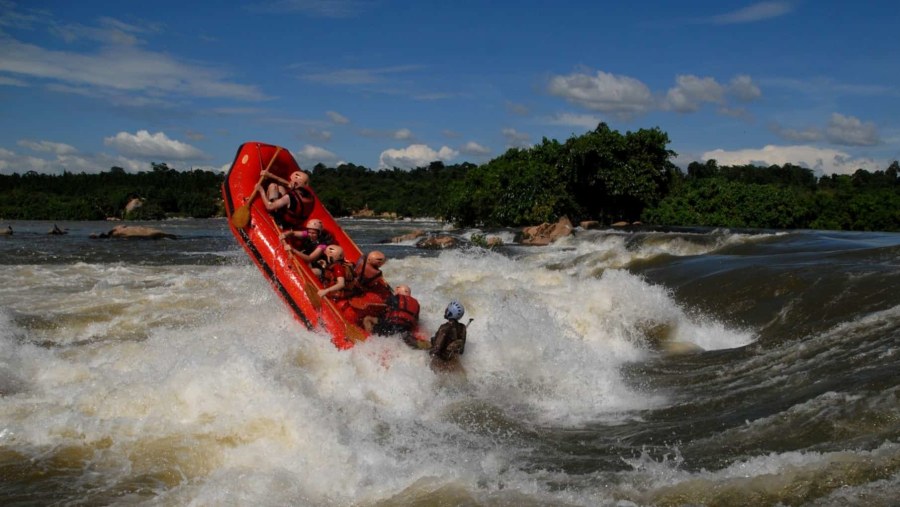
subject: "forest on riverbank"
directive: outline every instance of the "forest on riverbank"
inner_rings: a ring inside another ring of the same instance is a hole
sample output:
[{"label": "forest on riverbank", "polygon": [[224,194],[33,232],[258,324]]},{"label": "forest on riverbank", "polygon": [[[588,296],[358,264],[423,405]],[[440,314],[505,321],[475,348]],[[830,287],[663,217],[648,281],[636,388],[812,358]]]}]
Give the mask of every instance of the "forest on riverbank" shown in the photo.
[{"label": "forest on riverbank", "polygon": [[[816,176],[812,170],[791,164],[767,166],[719,166],[715,160],[691,163],[684,172],[673,164],[668,135],[657,128],[621,133],[601,123],[596,129],[562,142],[548,139],[528,148],[514,148],[482,165],[466,163],[447,165],[441,162],[410,170],[374,170],[348,163],[332,168],[319,164],[311,169],[313,186],[328,209],[336,216],[345,216],[366,208],[377,215],[393,213],[401,217],[436,217],[464,226],[515,227],[555,221],[564,216],[574,221],[596,220],[604,224],[622,221],[668,226],[702,226],[739,228],[865,230],[900,231],[900,166],[896,160],[883,170],[871,171],[860,169],[851,175]],[[177,171],[162,163],[153,163],[149,172],[127,173],[120,166],[97,174],[24,174],[0,175],[0,220],[101,220],[109,218],[148,220],[178,217],[206,218],[222,215],[221,186],[224,174],[201,170]],[[142,206],[125,208],[137,198]]]}]

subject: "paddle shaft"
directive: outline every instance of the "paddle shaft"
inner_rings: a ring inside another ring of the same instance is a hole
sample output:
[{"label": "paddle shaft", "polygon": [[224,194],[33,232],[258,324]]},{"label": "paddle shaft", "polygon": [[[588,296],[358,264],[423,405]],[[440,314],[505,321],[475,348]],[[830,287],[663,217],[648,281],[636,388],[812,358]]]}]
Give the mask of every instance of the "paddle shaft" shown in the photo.
[{"label": "paddle shaft", "polygon": [[267,173],[277,158],[278,155],[282,149],[281,147],[276,147],[276,150],[268,164],[262,172],[259,179],[247,201],[239,208],[234,212],[232,223],[240,228],[244,228],[249,224],[250,214],[250,207],[258,195],[263,181],[267,178]]},{"label": "paddle shaft", "polygon": [[282,149],[281,146],[277,147],[275,152],[267,165],[263,170],[257,184],[254,188],[254,192],[248,201],[247,206],[249,206],[258,195],[262,184],[266,178],[274,176],[267,174],[269,169],[270,169],[277,158],[277,157]]}]

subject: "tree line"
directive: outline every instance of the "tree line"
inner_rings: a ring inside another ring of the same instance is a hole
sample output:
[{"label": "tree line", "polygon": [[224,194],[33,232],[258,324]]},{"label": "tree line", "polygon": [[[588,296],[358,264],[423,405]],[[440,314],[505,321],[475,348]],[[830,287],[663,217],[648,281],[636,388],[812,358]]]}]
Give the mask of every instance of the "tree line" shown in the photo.
[{"label": "tree line", "polygon": [[[0,216],[4,219],[37,220],[104,220],[108,218],[139,220],[156,220],[171,217],[191,217],[206,218],[221,215],[223,211],[221,195],[222,174],[203,170],[178,171],[168,167],[165,163],[152,163],[150,172],[126,173],[122,167],[113,167],[107,172],[92,174],[65,172],[60,175],[41,174],[31,171],[24,174],[0,175]],[[134,198],[142,199],[143,205],[125,213],[126,205]]]},{"label": "tree line", "polygon": [[[793,228],[900,231],[900,165],[895,161],[887,169],[870,172],[859,168],[853,175],[816,176],[812,170],[791,164],[767,166],[719,166],[715,160],[691,163],[684,172],[673,164],[668,135],[658,128],[621,133],[602,123],[592,130],[562,142],[545,138],[530,148],[514,148],[482,165],[466,163],[448,165],[438,162],[411,170],[375,170],[347,163],[334,168],[319,164],[310,170],[314,188],[324,204],[336,216],[345,216],[362,209],[408,217],[431,217],[453,222],[459,226],[514,227],[554,221],[565,216],[576,222],[593,219],[606,224],[623,221],[669,226],[693,226],[788,229]],[[147,220],[177,216],[203,218],[222,216],[221,186],[225,175],[204,170],[178,171],[154,162],[150,171],[131,174],[116,166],[104,173],[48,175],[35,173],[0,175],[0,219],[100,220],[110,217]],[[137,196],[145,204],[125,214],[127,203]]]}]

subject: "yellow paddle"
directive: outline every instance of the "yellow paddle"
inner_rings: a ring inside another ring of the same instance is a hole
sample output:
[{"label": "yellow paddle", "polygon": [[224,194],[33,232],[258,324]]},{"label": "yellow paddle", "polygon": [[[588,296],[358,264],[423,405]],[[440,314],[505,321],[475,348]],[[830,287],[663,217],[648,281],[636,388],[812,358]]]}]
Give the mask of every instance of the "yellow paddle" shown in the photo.
[{"label": "yellow paddle", "polygon": [[321,307],[321,298],[318,294],[316,286],[313,284],[308,275],[302,268],[292,250],[287,253],[291,259],[296,271],[300,274],[303,279],[304,285],[304,290],[314,309],[319,310]]},{"label": "yellow paddle", "polygon": [[246,228],[250,221],[250,206],[258,195],[260,186],[266,178],[265,174],[273,164],[282,149],[281,147],[277,147],[276,151],[266,167],[262,172],[258,182],[248,200],[233,213],[232,218],[232,224],[236,227],[240,229]]}]

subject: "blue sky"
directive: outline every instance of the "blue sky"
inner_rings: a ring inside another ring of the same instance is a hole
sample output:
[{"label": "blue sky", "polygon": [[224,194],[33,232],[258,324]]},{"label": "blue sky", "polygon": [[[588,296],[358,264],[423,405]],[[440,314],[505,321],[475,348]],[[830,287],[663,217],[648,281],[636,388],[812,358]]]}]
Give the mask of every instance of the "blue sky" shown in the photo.
[{"label": "blue sky", "polygon": [[227,169],[240,143],[257,140],[287,147],[304,167],[350,162],[372,168],[425,166],[431,161],[484,163],[511,148],[584,134],[602,121],[621,133],[657,126],[668,134],[679,165],[715,158],[720,165],[797,163],[825,174],[884,169],[900,156],[900,10],[895,1],[580,1],[280,0],[147,2],[0,0],[0,173],[100,172],[118,165],[131,172],[150,170],[150,162],[166,162],[170,167]]}]

